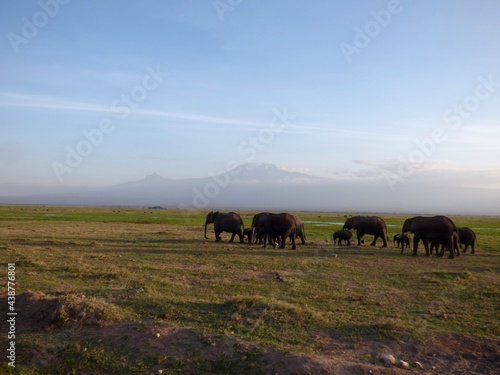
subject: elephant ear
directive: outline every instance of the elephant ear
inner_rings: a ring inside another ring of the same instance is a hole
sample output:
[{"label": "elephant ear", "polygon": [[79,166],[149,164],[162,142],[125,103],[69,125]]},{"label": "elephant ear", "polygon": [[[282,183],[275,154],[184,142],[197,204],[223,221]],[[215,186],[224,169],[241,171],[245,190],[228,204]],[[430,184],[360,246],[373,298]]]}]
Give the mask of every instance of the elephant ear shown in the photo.
[{"label": "elephant ear", "polygon": [[406,231],[410,231],[411,233],[412,227],[413,219],[407,219],[404,224],[404,226],[403,226]]}]

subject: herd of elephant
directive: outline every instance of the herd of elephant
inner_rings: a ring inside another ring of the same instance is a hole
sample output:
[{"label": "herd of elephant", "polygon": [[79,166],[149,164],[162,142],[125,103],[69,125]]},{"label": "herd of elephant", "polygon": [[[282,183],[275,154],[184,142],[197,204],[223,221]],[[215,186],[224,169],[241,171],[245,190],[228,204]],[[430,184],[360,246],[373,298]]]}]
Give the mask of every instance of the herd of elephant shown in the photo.
[{"label": "herd of elephant", "polygon": [[[205,223],[205,238],[207,238],[207,225],[213,223],[216,241],[221,241],[221,232],[228,232],[232,234],[230,242],[234,241],[235,236],[239,236],[240,242],[244,243],[244,237],[248,236],[248,244],[261,243],[266,248],[267,241],[275,247],[285,248],[286,239],[290,239],[292,243],[292,249],[296,249],[296,240],[297,236],[305,245],[305,234],[303,222],[297,216],[286,213],[274,213],[264,212],[257,214],[253,217],[251,228],[245,229],[241,216],[234,212],[224,213],[211,211],[207,216]],[[464,253],[471,245],[471,252],[475,254],[476,234],[469,228],[457,228],[453,221],[445,216],[439,216],[429,217],[417,216],[405,220],[400,234],[396,234],[393,239],[403,253],[405,247],[410,247],[410,238],[408,232],[413,234],[413,255],[417,255],[418,245],[421,240],[424,245],[427,257],[431,255],[434,248],[439,257],[444,256],[445,250],[449,250],[449,258],[460,256],[459,245],[465,245]],[[333,235],[334,243],[350,245],[352,234],[350,230],[355,230],[359,247],[363,241],[362,237],[366,234],[375,236],[371,245],[375,246],[378,238],[382,239],[383,247],[387,247],[387,227],[385,221],[377,216],[355,216],[347,219],[343,226],[342,230],[336,231]],[[441,246],[441,252],[437,252]]]}]

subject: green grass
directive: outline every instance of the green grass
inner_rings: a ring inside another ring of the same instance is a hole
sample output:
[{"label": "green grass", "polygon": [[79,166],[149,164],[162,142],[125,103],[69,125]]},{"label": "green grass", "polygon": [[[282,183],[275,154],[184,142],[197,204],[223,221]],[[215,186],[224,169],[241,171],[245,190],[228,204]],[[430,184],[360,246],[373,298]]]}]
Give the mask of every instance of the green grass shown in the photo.
[{"label": "green grass", "polygon": [[[0,208],[0,258],[2,263],[16,262],[17,292],[40,291],[51,297],[82,298],[101,308],[110,322],[172,324],[179,327],[189,327],[204,337],[234,337],[294,353],[321,353],[322,348],[317,336],[325,335],[340,340],[374,339],[381,340],[421,339],[432,333],[444,332],[497,338],[500,334],[499,311],[500,219],[491,217],[452,217],[457,225],[474,228],[478,236],[476,255],[466,254],[455,260],[425,257],[423,248],[415,258],[408,248],[403,255],[392,244],[392,236],[398,233],[405,218],[412,215],[382,215],[388,224],[389,247],[334,247],[331,235],[342,226],[314,223],[306,224],[307,246],[298,246],[297,251],[268,249],[236,243],[214,243],[213,227],[209,227],[209,241],[202,238],[205,212],[143,209],[7,206]],[[139,353],[130,353],[127,346],[116,345],[104,338],[99,344],[85,338],[28,331],[19,336],[19,345],[27,347],[35,346],[42,341],[63,360],[51,370],[61,374],[70,369],[107,369],[111,372],[141,372],[166,359]],[[303,213],[297,213],[303,220],[328,223],[345,221],[345,213]],[[180,373],[187,368],[210,369],[184,359],[169,358],[169,373]],[[210,364],[215,368],[237,370],[241,364],[229,361]],[[242,212],[246,227],[250,225],[253,212]],[[25,367],[26,373],[37,373],[37,368]],[[259,349],[252,349],[256,359],[260,354]],[[223,234],[223,241],[229,240],[229,234]],[[276,280],[276,272],[283,281]]]}]

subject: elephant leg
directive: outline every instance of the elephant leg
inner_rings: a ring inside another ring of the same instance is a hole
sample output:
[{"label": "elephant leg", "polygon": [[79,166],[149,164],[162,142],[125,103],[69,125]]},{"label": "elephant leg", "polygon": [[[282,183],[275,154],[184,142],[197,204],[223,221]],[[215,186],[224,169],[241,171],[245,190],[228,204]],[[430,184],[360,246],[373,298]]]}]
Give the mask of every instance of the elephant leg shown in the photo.
[{"label": "elephant leg", "polygon": [[220,242],[221,240],[221,239],[220,235],[222,231],[221,230],[219,226],[214,224],[214,231],[216,239],[216,242]]},{"label": "elephant leg", "polygon": [[234,240],[234,236],[235,238],[236,233],[233,232],[229,241],[231,244]]},{"label": "elephant leg", "polygon": [[369,245],[371,246],[376,246],[376,242],[378,237],[378,235],[375,235],[374,238],[373,242]]},{"label": "elephant leg", "polygon": [[265,234],[264,237],[264,246],[262,247],[266,248],[266,241],[275,248],[276,247],[274,241],[274,234]]},{"label": "elephant leg", "polygon": [[276,249],[277,247],[281,247],[281,239],[279,235],[277,236],[273,234],[273,235],[269,237],[269,243],[272,244],[273,248]]},{"label": "elephant leg", "polygon": [[466,252],[469,246],[469,243],[465,243],[465,247],[464,248],[463,253],[467,253]]},{"label": "elephant leg", "polygon": [[[296,235],[294,232],[291,236],[292,244],[292,250],[295,250],[296,248]],[[305,243],[306,242],[302,243],[305,244]]]},{"label": "elephant leg", "polygon": [[299,237],[301,240],[301,244],[304,245],[306,244],[306,242],[303,234],[301,233]]},{"label": "elephant leg", "polygon": [[250,233],[249,234],[248,239],[248,243],[249,245],[253,244],[254,236],[254,234],[255,228],[252,228]]},{"label": "elephant leg", "polygon": [[448,258],[450,259],[454,259],[456,257],[454,256],[460,257],[460,253],[459,240],[458,236],[453,235],[450,242],[450,253]]},{"label": "elephant leg", "polygon": [[475,254],[475,245],[474,240],[471,244],[471,254]]},{"label": "elephant leg", "polygon": [[361,238],[363,237],[364,233],[363,233],[359,230],[356,231],[358,242],[358,246],[361,246]]},{"label": "elephant leg", "polygon": [[[417,236],[414,237],[414,242],[413,247],[414,245],[413,254],[411,255],[416,256],[417,256],[418,245],[420,238]],[[427,249],[426,249],[427,251],[429,250]]]},{"label": "elephant leg", "polygon": [[[448,259],[454,259],[455,257],[455,250],[453,238],[450,243],[448,245],[450,252]],[[444,252],[443,250],[443,254],[444,256]]]},{"label": "elephant leg", "polygon": [[284,249],[286,244],[286,236],[278,236],[276,240],[276,246],[274,247],[278,247],[280,249]]},{"label": "elephant leg", "polygon": [[286,238],[282,239],[282,237],[278,235],[276,237],[276,235],[272,237],[272,243],[274,248],[278,248],[277,247],[281,248],[281,244],[283,243],[283,247],[284,247],[286,242]]},{"label": "elephant leg", "polygon": [[266,240],[267,242],[267,243],[275,248],[276,246],[274,240],[274,236],[270,235],[268,235],[264,237],[264,247],[266,247]]},{"label": "elephant leg", "polygon": [[439,257],[443,257],[444,256],[445,248],[445,246],[447,245],[443,244],[441,246],[441,251],[440,251],[438,255],[439,248],[439,245],[437,245],[436,249],[436,253]]},{"label": "elephant leg", "polygon": [[429,242],[427,240],[423,240],[424,247],[426,251],[426,257],[430,257],[431,256]]}]

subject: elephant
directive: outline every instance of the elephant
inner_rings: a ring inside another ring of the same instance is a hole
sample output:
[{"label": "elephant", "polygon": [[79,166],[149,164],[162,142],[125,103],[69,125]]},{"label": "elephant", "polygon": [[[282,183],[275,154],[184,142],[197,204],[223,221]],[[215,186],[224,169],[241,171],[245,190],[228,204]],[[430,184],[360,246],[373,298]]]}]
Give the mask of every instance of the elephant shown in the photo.
[{"label": "elephant", "polygon": [[395,246],[397,241],[397,248],[399,248],[403,241],[406,248],[410,248],[410,236],[406,234],[395,234],[393,238],[394,244]]},{"label": "elephant", "polygon": [[[302,221],[298,216],[294,215],[292,215],[295,220],[296,224],[296,237],[300,238],[301,242],[302,245],[306,245],[306,238],[304,225]],[[280,238],[276,236],[275,237],[274,239],[275,245],[280,245]],[[292,235],[289,236],[290,240]]]},{"label": "elephant", "polygon": [[255,228],[251,227],[252,228],[248,228],[244,229],[243,234],[243,238],[247,237],[248,239],[248,244],[252,244],[252,241],[254,237],[254,232]]},{"label": "elephant", "polygon": [[338,245],[340,246],[342,245],[342,241],[346,241],[345,242],[346,245],[351,246],[351,240],[352,234],[349,230],[345,229],[343,230],[339,230],[335,232],[334,231],[333,238],[334,244],[335,246],[337,239],[338,241]]},{"label": "elephant", "polygon": [[254,215],[252,222],[252,227],[264,229],[264,242],[263,247],[266,248],[267,241],[272,242],[276,236],[280,243],[279,248],[284,249],[285,247],[286,239],[290,237],[292,242],[292,250],[296,249],[296,245],[295,241],[297,233],[297,222],[293,215],[286,213],[277,214],[266,212],[264,212]]},{"label": "elephant", "polygon": [[[414,248],[413,252],[413,256],[417,255],[419,241],[422,240],[426,251],[426,256],[430,256],[429,246],[429,242],[435,242],[444,246],[442,251],[439,255],[441,258],[444,254],[444,247],[450,250],[449,258],[451,259],[455,257],[455,241],[458,241],[458,231],[453,221],[445,216],[439,216],[429,217],[417,216],[405,220],[402,229],[402,234],[409,232],[414,234],[413,244]],[[402,253],[404,248],[402,244]]]},{"label": "elephant", "polygon": [[477,241],[476,235],[474,231],[472,229],[465,227],[459,227],[458,229],[457,227],[459,238],[460,244],[465,245],[465,247],[462,253],[466,253],[467,250],[470,244],[471,247],[471,253],[475,255],[475,245]]},{"label": "elephant", "polygon": [[[436,255],[440,256],[441,257],[444,255],[445,249],[446,244],[438,241],[434,240],[430,242],[430,248],[429,250],[431,255],[433,254],[433,250],[436,249]],[[458,256],[460,255],[459,250],[459,243],[460,243],[459,239],[459,235],[455,232],[452,237],[453,237],[453,248],[456,255]],[[439,248],[441,245],[441,251],[438,253]]]},{"label": "elephant", "polygon": [[370,246],[375,246],[378,238],[382,238],[383,242],[383,247],[387,247],[387,242],[386,238],[387,229],[385,221],[381,218],[376,216],[355,216],[347,219],[342,229],[355,229],[357,234],[358,246],[362,245],[361,244],[361,239],[365,234],[374,235],[374,239]]},{"label": "elephant", "polygon": [[243,235],[244,225],[242,220],[240,216],[236,213],[232,212],[226,213],[222,213],[218,211],[214,212],[212,211],[206,216],[204,236],[208,240],[207,233],[207,225],[213,222],[214,226],[214,230],[216,238],[216,242],[220,242],[221,240],[220,234],[223,232],[227,232],[232,233],[231,240],[230,238],[229,242],[233,242],[235,236],[238,235],[240,239],[240,243],[243,243]]},{"label": "elephant", "polygon": [[301,244],[304,245],[306,244],[306,240],[305,242],[306,237],[305,232],[304,225],[301,219],[295,215],[292,215],[295,220],[296,224],[296,237],[300,238],[301,240]]},{"label": "elephant", "polygon": [[[305,240],[306,238],[304,226],[302,221],[298,216],[294,215],[292,215],[296,222],[296,239],[297,237],[301,239],[301,243],[302,245],[306,245],[306,241]],[[276,236],[275,236],[274,240],[275,244],[273,245],[280,245],[280,238]],[[292,235],[290,235],[290,241]]]},{"label": "elephant", "polygon": [[255,243],[262,244],[264,239],[264,232],[262,228],[258,228],[252,227],[250,228],[246,228],[243,233],[243,237],[247,236],[248,240],[248,244],[253,244]]}]

